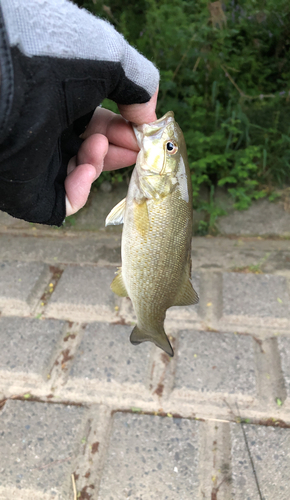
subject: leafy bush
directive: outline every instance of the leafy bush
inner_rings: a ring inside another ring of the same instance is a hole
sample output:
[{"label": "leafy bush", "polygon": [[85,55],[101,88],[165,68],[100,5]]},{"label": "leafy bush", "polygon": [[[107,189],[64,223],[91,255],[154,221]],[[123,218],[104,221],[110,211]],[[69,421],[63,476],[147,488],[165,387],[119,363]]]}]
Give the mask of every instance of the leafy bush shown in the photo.
[{"label": "leafy bush", "polygon": [[[194,2],[190,0],[121,0],[109,0],[105,6],[97,0],[88,0],[80,3],[97,15],[107,19],[142,53],[156,64],[161,74],[159,101],[157,111],[159,117],[169,110],[173,110],[185,136],[189,158],[195,207],[201,207],[200,186],[206,184],[212,196],[214,186],[225,186],[239,209],[247,208],[253,200],[271,193],[274,187],[282,187],[290,180],[290,139],[289,135],[290,87],[290,5],[288,0],[229,0],[223,4],[219,1],[209,3],[205,0]],[[114,103],[107,102],[108,107],[115,110]]]}]

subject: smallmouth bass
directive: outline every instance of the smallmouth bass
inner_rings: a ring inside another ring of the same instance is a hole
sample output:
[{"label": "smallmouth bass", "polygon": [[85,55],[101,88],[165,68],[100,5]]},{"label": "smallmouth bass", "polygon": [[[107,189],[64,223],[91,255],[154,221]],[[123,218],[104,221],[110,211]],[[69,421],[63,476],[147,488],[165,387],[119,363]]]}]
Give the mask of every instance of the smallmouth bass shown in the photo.
[{"label": "smallmouth bass", "polygon": [[123,228],[121,252],[122,256],[122,265],[112,283],[111,288],[117,295],[130,298],[137,317],[137,323],[130,336],[131,343],[136,345],[149,340],[172,357],[174,353],[169,340],[164,330],[164,323],[166,312],[169,307],[196,304],[199,299],[191,283],[191,263],[192,213],[192,189],[185,142],[182,131],[174,119],[174,113],[170,111],[161,118],[151,123],[133,127],[140,149],[130,182],[127,197],[115,206],[106,218],[106,225],[124,224]]}]

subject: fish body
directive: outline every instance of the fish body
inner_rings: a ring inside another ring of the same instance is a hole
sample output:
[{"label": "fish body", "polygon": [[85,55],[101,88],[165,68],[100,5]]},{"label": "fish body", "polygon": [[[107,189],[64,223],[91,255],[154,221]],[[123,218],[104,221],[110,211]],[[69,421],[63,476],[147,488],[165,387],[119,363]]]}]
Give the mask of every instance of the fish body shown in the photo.
[{"label": "fish body", "polygon": [[173,349],[164,330],[164,322],[167,309],[172,306],[190,305],[198,302],[198,297],[191,284],[192,195],[192,190],[185,142],[181,129],[175,121],[173,112],[169,112],[161,118],[152,123],[134,128],[140,149],[131,178],[127,196],[111,211],[106,220],[106,225],[124,223],[122,238],[122,265],[111,285],[112,290],[119,295],[130,297],[137,317],[137,324],[132,332],[130,339],[134,345],[150,340],[172,357]]}]

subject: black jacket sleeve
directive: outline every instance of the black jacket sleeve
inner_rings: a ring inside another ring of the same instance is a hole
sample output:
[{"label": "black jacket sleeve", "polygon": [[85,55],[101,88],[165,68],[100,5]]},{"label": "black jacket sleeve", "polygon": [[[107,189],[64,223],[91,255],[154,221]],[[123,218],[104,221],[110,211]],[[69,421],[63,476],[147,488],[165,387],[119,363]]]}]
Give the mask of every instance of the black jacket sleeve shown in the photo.
[{"label": "black jacket sleeve", "polygon": [[64,183],[69,159],[76,154],[81,142],[79,136],[84,130],[97,106],[107,97],[120,104],[144,103],[149,100],[157,88],[159,75],[155,67],[128,44],[108,23],[95,17],[66,0],[2,0],[0,11],[0,209],[16,217],[32,222],[54,225],[61,225],[65,217],[65,196]]}]

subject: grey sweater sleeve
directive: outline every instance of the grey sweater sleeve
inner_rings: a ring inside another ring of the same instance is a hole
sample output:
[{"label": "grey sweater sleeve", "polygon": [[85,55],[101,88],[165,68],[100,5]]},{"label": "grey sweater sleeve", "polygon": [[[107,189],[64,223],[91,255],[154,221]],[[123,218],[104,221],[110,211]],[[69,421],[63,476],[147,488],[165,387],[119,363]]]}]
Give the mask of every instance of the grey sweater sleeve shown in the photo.
[{"label": "grey sweater sleeve", "polygon": [[106,96],[119,104],[145,103],[149,100],[157,88],[160,76],[154,65],[140,54],[109,24],[66,0],[1,0],[0,9],[0,110],[4,110],[0,117],[0,209],[16,217],[39,223],[60,225],[65,217],[65,195],[64,184],[68,159],[75,155],[81,143],[79,137],[90,119],[95,108]]}]

